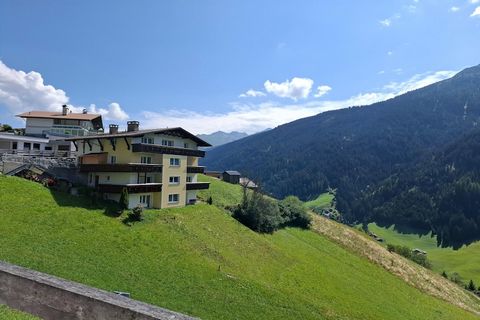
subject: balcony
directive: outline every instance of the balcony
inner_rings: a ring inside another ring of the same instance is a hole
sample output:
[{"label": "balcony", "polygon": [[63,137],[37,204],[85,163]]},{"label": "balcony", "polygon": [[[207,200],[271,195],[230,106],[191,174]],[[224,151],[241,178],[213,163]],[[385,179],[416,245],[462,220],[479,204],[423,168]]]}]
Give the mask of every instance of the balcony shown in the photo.
[{"label": "balcony", "polygon": [[127,188],[128,193],[134,194],[135,193],[139,193],[162,192],[162,183],[147,183],[143,184],[131,184],[121,185],[103,184],[99,184],[97,187],[98,191],[106,193],[122,193],[123,188]]},{"label": "balcony", "polygon": [[199,150],[187,149],[171,147],[157,145],[147,144],[132,144],[132,152],[136,152],[153,153],[162,154],[181,155],[185,156],[204,157],[206,152]]},{"label": "balcony", "polygon": [[190,182],[186,184],[186,190],[202,190],[209,189],[209,182]]},{"label": "balcony", "polygon": [[201,166],[188,166],[187,169],[187,173],[199,173],[203,174],[205,170],[205,167]]},{"label": "balcony", "polygon": [[155,172],[162,172],[162,165],[154,164],[146,164],[129,163],[125,164],[80,164],[80,172],[144,172],[148,173]]}]

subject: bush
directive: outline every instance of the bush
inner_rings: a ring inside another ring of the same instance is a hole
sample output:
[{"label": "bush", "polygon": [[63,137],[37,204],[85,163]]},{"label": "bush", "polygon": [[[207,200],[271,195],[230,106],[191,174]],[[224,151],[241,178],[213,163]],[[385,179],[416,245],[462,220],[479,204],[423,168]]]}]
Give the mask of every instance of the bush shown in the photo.
[{"label": "bush", "polygon": [[277,203],[265,197],[256,191],[247,194],[245,189],[243,197],[242,203],[236,207],[233,212],[233,217],[246,226],[255,231],[265,233],[272,233],[277,230],[278,230],[283,222]]},{"label": "bush", "polygon": [[476,291],[476,287],[473,281],[474,280],[470,280],[468,285],[467,285],[466,289],[473,292],[474,291]]},{"label": "bush", "polygon": [[308,229],[310,225],[311,221],[311,217],[308,213],[302,201],[300,201],[297,197],[293,196],[289,196],[284,199],[278,203],[280,212],[284,221],[282,226],[287,226],[298,227]]},{"label": "bush", "polygon": [[212,205],[213,201],[212,197],[211,196],[207,199],[206,203],[207,201],[207,204]]},{"label": "bush", "polygon": [[411,249],[405,246],[389,244],[387,244],[387,250],[390,252],[394,252],[406,258],[411,260],[420,265],[421,265],[426,268],[431,269],[431,264],[426,255],[421,253],[413,253]]},{"label": "bush", "polygon": [[128,220],[131,221],[141,221],[142,219],[143,211],[143,207],[139,205],[138,205],[130,211],[128,215]]}]

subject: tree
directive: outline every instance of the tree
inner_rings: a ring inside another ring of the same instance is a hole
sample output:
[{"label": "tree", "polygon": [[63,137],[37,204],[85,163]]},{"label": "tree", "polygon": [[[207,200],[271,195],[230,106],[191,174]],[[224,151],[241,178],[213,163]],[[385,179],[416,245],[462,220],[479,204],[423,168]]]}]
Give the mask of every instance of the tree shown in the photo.
[{"label": "tree", "polygon": [[300,201],[297,197],[293,196],[289,196],[284,199],[280,201],[278,205],[279,209],[284,221],[282,226],[287,226],[298,227],[306,229],[309,228],[311,221],[311,217],[308,213],[302,201]]},{"label": "tree", "polygon": [[473,281],[474,280],[470,280],[468,285],[467,288],[469,291],[475,291],[476,289],[476,287]]},{"label": "tree", "polygon": [[14,129],[8,124],[2,124],[4,125],[0,126],[0,131],[9,131]]},{"label": "tree", "polygon": [[441,275],[443,276],[441,277],[443,277],[447,279],[448,279],[448,276],[446,272],[444,270]]},{"label": "tree", "polygon": [[121,208],[121,209],[125,210],[128,209],[129,205],[129,196],[128,191],[126,187],[125,186],[122,190],[122,191],[119,203]]},{"label": "tree", "polygon": [[255,231],[265,233],[272,233],[280,228],[283,220],[276,202],[265,197],[257,191],[254,191],[250,193],[245,190],[243,196],[242,203],[235,208],[233,212],[233,217],[246,226]]}]

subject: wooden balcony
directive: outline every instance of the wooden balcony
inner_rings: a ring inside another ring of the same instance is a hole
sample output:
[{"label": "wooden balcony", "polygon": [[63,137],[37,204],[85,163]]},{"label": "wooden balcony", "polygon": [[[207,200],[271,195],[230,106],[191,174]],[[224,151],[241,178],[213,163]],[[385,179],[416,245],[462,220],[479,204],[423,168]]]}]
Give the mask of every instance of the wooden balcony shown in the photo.
[{"label": "wooden balcony", "polygon": [[178,148],[149,144],[132,144],[132,152],[136,152],[153,153],[162,154],[181,155],[185,156],[204,157],[205,155],[205,151],[189,149]]},{"label": "wooden balcony", "polygon": [[145,164],[129,163],[127,164],[80,164],[80,172],[162,172],[162,165],[156,164]]},{"label": "wooden balcony", "polygon": [[209,182],[191,182],[186,184],[186,190],[200,190],[209,189]]},{"label": "wooden balcony", "polygon": [[135,193],[139,193],[162,192],[162,183],[147,183],[143,184],[131,184],[121,185],[103,184],[99,184],[97,187],[98,191],[106,193],[122,193],[123,188],[127,188],[128,193],[134,194]]},{"label": "wooden balcony", "polygon": [[205,167],[201,166],[188,166],[187,169],[187,173],[199,173],[203,174],[205,170]]}]

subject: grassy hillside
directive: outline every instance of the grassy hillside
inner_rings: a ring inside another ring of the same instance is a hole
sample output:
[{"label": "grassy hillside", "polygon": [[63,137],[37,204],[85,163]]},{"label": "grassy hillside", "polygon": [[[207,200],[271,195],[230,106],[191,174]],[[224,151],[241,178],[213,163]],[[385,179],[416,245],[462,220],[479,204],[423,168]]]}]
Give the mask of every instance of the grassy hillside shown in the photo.
[{"label": "grassy hillside", "polygon": [[0,304],[0,320],[32,320],[39,319],[39,318],[29,315],[25,313],[19,312],[15,310],[13,310],[5,306]]},{"label": "grassy hillside", "polygon": [[334,194],[332,193],[322,193],[315,199],[304,203],[309,208],[317,207],[320,208],[327,208],[331,207],[332,202],[334,198]]},{"label": "grassy hillside", "polygon": [[389,243],[403,245],[413,248],[418,248],[426,251],[429,259],[432,262],[433,270],[440,272],[445,271],[449,273],[457,272],[466,281],[473,279],[476,284],[480,284],[480,242],[476,242],[468,246],[464,246],[458,250],[454,250],[451,248],[445,248],[437,247],[436,237],[432,237],[431,233],[422,236],[412,233],[400,233],[394,229],[394,225],[387,229],[372,223],[368,225],[369,230],[377,234]]},{"label": "grassy hillside", "polygon": [[0,176],[0,235],[0,259],[107,290],[118,290],[130,292],[133,298],[206,319],[477,319],[474,315],[443,301],[424,294],[382,268],[314,232],[295,229],[286,229],[271,235],[259,235],[242,226],[219,208],[203,204],[177,209],[147,211],[145,220],[130,227],[121,223],[121,218],[106,217],[102,208],[91,206],[91,200],[51,192],[38,184],[12,177]]},{"label": "grassy hillside", "polygon": [[234,205],[240,203],[242,199],[242,193],[243,195],[242,186],[238,185],[227,183],[215,178],[203,175],[198,175],[198,180],[201,182],[210,182],[210,187],[206,190],[201,190],[198,195],[199,199],[206,202],[209,197],[212,197],[212,203],[219,207],[225,207]]}]

